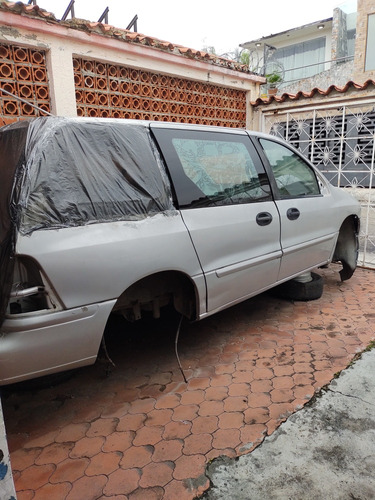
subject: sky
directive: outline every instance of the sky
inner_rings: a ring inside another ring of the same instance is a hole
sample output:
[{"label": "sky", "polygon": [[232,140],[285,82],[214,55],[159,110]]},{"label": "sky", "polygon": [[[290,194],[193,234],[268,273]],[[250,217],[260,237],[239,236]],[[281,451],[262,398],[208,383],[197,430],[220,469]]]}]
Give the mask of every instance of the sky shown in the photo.
[{"label": "sky", "polygon": [[[106,8],[109,7],[108,23],[119,28],[126,28],[135,15],[138,15],[138,32],[170,42],[199,50],[214,46],[216,54],[221,55],[232,51],[242,43],[304,25],[313,22],[332,17],[334,8],[342,4],[342,0],[237,0],[233,1],[187,0],[75,0],[74,8],[76,17],[92,21],[97,21]],[[71,0],[37,0],[37,4],[61,19]]]}]

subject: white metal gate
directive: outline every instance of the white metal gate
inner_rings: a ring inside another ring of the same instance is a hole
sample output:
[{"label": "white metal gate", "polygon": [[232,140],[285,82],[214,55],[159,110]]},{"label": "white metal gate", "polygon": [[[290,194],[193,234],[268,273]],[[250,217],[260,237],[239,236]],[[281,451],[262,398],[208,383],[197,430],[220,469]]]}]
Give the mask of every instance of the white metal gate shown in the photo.
[{"label": "white metal gate", "polygon": [[323,108],[297,109],[286,111],[279,108],[277,114],[265,111],[262,117],[262,130],[285,139],[309,159],[320,169],[333,185],[349,190],[360,202],[362,207],[361,218],[360,245],[359,266],[375,268],[375,191],[374,165],[375,153],[375,116],[374,99],[370,102],[361,102],[347,106],[330,105]]}]

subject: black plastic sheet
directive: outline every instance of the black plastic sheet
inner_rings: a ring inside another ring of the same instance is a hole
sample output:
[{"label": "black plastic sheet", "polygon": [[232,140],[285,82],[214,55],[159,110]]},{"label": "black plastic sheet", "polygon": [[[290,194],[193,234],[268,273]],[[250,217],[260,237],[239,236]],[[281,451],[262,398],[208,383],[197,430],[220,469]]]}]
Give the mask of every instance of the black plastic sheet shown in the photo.
[{"label": "black plastic sheet", "polygon": [[138,219],[173,208],[167,178],[162,169],[162,165],[146,125],[125,123],[118,120],[48,118],[31,122],[25,154],[27,159],[25,177],[20,195],[19,203],[22,207],[20,230],[22,234],[28,234],[36,229],[57,228],[117,220],[131,220]]},{"label": "black plastic sheet", "polygon": [[174,210],[169,182],[157,149],[153,142],[147,123],[105,119],[46,117],[26,122],[22,122],[0,129],[0,231],[1,253],[1,310],[4,314],[13,268],[9,265],[14,256],[14,245],[17,231],[26,236],[39,229],[56,229],[117,220],[138,220],[162,212]]},{"label": "black plastic sheet", "polygon": [[11,290],[14,265],[14,254],[16,234],[13,222],[12,205],[12,199],[18,170],[24,162],[24,150],[26,141],[28,126],[27,121],[0,128],[0,326],[6,310],[9,295]]}]

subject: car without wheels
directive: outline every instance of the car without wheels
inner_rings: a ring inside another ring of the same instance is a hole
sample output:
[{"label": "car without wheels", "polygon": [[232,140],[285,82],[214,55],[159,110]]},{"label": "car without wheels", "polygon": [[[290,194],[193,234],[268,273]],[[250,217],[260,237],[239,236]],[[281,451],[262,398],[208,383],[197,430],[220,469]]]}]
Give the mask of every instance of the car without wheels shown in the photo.
[{"label": "car without wheels", "polygon": [[310,271],[335,261],[342,261],[341,279],[349,279],[356,268],[358,248],[359,204],[343,190],[334,187],[295,149],[277,138],[252,131],[171,123],[109,119],[45,117],[17,123],[0,128],[0,250],[0,384],[4,385],[95,363],[109,315],[120,314],[130,321],[138,320],[146,310],[158,318],[162,307],[169,304],[191,321],[199,320],[274,287],[278,287],[291,298],[305,300],[319,297],[322,290],[321,278]]}]

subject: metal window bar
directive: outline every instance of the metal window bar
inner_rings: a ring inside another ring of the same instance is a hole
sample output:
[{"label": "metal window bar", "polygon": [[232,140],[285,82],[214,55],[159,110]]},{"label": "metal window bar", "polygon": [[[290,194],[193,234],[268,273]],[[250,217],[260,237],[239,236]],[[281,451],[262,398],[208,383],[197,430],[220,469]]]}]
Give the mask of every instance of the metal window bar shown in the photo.
[{"label": "metal window bar", "polygon": [[290,115],[291,114],[287,113],[286,129],[286,137],[289,137],[289,127],[290,119]]},{"label": "metal window bar", "polygon": [[315,149],[314,151],[315,143],[315,136],[316,118],[316,110],[314,110],[313,116],[312,131],[311,150],[311,154],[310,161],[313,162],[314,155]]},{"label": "metal window bar", "polygon": [[289,69],[285,69],[284,71],[285,73],[288,72],[293,71],[297,69],[303,69],[309,67],[315,66],[324,65],[331,62],[339,62],[349,60],[354,60],[354,56],[347,56],[343,57],[334,59],[326,60],[316,63],[308,64],[310,65],[305,65],[298,67],[294,67]]},{"label": "metal window bar", "polygon": [[369,252],[369,245],[370,227],[371,213],[374,209],[373,205],[371,201],[371,193],[373,182],[374,173],[375,151],[375,141],[373,141],[372,153],[370,175],[369,189],[368,193],[365,222],[365,232],[364,230],[365,235],[362,262],[363,267],[366,263],[366,256]]},{"label": "metal window bar", "polygon": [[345,126],[346,108],[347,107],[343,106],[342,111],[342,128],[340,140],[340,150],[339,159],[338,180],[338,186],[340,186],[342,173],[342,166],[343,154],[345,135],[346,137],[345,130]]},{"label": "metal window bar", "polygon": [[[327,60],[321,62],[315,63],[310,64],[298,67],[295,67],[283,70],[284,74],[288,72],[291,72],[296,70],[308,68],[310,67],[323,65],[334,62],[338,63],[339,62],[344,62],[354,60],[354,56],[346,56],[344,57]],[[283,84],[287,83],[291,83],[295,81],[299,81],[305,78],[298,78],[296,79],[289,79],[291,80],[284,79],[282,83]],[[306,77],[306,78],[310,78],[313,76],[308,76],[310,77]]]}]

